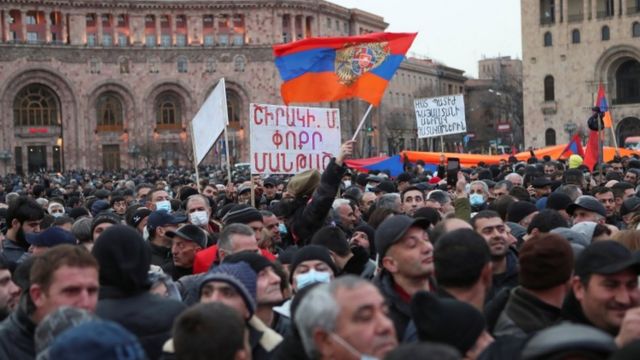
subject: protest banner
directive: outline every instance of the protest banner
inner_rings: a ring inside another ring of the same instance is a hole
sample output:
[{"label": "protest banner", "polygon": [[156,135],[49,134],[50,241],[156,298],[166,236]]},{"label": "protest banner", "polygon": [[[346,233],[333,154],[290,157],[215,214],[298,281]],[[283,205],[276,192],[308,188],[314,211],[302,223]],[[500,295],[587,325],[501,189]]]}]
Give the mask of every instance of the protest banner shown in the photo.
[{"label": "protest banner", "polygon": [[426,138],[466,132],[466,122],[463,95],[455,95],[422,99],[416,99],[414,102],[417,124],[418,138]]},{"label": "protest banner", "polygon": [[204,158],[228,124],[228,119],[226,95],[225,82],[223,77],[208,97],[191,122],[194,157],[194,165],[197,167]]},{"label": "protest banner", "polygon": [[332,158],[339,153],[341,142],[340,120],[339,109],[282,106],[280,105],[250,104],[250,143],[251,151],[250,156],[251,172],[258,174],[294,174],[311,169],[324,170]]}]

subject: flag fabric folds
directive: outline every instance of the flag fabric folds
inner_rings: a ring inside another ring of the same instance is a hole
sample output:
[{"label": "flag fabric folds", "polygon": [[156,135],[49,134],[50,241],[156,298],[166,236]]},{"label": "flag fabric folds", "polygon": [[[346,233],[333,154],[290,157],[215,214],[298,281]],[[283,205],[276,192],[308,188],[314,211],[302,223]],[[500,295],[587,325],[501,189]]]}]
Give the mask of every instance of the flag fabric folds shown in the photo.
[{"label": "flag fabric folds", "polygon": [[590,170],[594,170],[594,167],[598,162],[600,158],[600,149],[598,141],[598,135],[599,137],[598,131],[589,131],[589,136],[586,147],[585,152],[584,160],[583,164],[587,166]]},{"label": "flag fabric folds", "polygon": [[609,109],[603,85],[600,83],[598,87],[598,91],[597,98],[595,106],[598,106],[603,115],[603,122],[605,128],[612,128],[612,120]]},{"label": "flag fabric folds", "polygon": [[372,33],[364,35],[348,37],[311,38],[286,44],[274,46],[275,63],[282,79],[281,94],[285,105],[294,102],[303,103],[331,101],[354,97],[360,98],[374,105],[379,105],[389,81],[403,60],[417,33]]},{"label": "flag fabric folds", "polygon": [[566,156],[574,154],[579,155],[584,158],[584,150],[581,143],[581,139],[579,135],[575,133],[571,140],[567,145],[560,155],[559,157]]}]

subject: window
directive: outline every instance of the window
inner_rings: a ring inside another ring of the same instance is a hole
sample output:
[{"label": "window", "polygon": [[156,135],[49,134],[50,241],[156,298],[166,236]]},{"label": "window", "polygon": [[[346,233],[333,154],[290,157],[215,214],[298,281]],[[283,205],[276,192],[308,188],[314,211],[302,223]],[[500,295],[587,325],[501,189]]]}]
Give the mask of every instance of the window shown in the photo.
[{"label": "window", "polygon": [[548,32],[544,33],[544,46],[546,47],[553,46],[553,37],[551,34],[551,32],[547,31]]},{"label": "window", "polygon": [[553,129],[552,128],[548,128],[545,132],[545,146],[551,146],[556,145],[556,131]]},{"label": "window", "polygon": [[547,101],[554,101],[555,99],[554,81],[554,77],[550,75],[549,75],[544,78],[544,100]]},{"label": "window", "polygon": [[121,33],[119,34],[118,35],[118,45],[122,47],[124,47],[128,45],[128,37],[126,34],[122,33]]},{"label": "window", "polygon": [[117,16],[117,26],[120,27],[126,27],[127,25],[127,15],[123,14]]},{"label": "window", "polygon": [[129,62],[127,58],[123,57],[120,57],[118,61],[120,73],[122,74],[126,74],[129,73]]},{"label": "window", "polygon": [[226,93],[227,95],[227,102],[228,118],[231,125],[235,127],[239,127],[240,120],[241,102],[239,95],[233,90],[227,89]]},{"label": "window", "polygon": [[215,44],[214,40],[214,36],[212,35],[205,35],[204,38],[204,45],[207,46],[214,46]]},{"label": "window", "polygon": [[555,23],[555,0],[540,0],[540,22],[542,25]]},{"label": "window", "polygon": [[87,45],[90,46],[96,46],[96,35],[92,33],[91,34],[87,34]]},{"label": "window", "polygon": [[27,32],[27,42],[33,44],[38,43],[38,33],[36,32]]},{"label": "window", "polygon": [[158,96],[156,103],[156,123],[159,128],[178,128],[181,122],[181,109],[178,95],[171,91],[165,91]]},{"label": "window", "polygon": [[329,28],[330,30],[332,23],[331,18],[327,18],[327,28]]},{"label": "window", "polygon": [[103,169],[107,171],[120,170],[120,146],[117,144],[103,144],[102,147]]},{"label": "window", "polygon": [[234,58],[234,71],[239,72],[244,72],[246,63],[246,60],[244,56],[240,55],[236,55]]},{"label": "window", "polygon": [[635,37],[640,37],[640,23],[638,22],[634,22],[632,26],[632,36]]},{"label": "window", "polygon": [[182,47],[186,46],[186,35],[182,35],[178,34],[180,35],[176,35],[176,45]]},{"label": "window", "polygon": [[580,42],[580,32],[578,29],[574,29],[571,34],[572,38],[572,43],[575,44],[579,44]]},{"label": "window", "polygon": [[148,47],[155,47],[156,45],[156,37],[153,35],[147,35],[145,38],[145,45]]},{"label": "window", "polygon": [[609,27],[605,25],[605,26],[602,27],[601,32],[601,39],[602,41],[606,41],[610,40],[610,31]]},{"label": "window", "polygon": [[203,27],[206,28],[213,28],[214,24],[214,20],[213,15],[204,15],[203,18]]},{"label": "window", "polygon": [[209,73],[212,73],[216,71],[216,62],[214,57],[208,57],[205,62],[205,71]]},{"label": "window", "polygon": [[161,35],[161,46],[164,47],[170,47],[171,45],[171,35]]},{"label": "window", "polygon": [[233,45],[238,46],[240,46],[244,44],[244,35],[240,34],[235,34],[233,38]]},{"label": "window", "polygon": [[112,92],[107,92],[99,97],[96,103],[96,122],[98,131],[117,131],[122,130],[124,114],[122,102],[116,94]]},{"label": "window", "polygon": [[188,71],[188,61],[186,57],[182,56],[179,56],[177,60],[177,71],[180,73],[187,73]]},{"label": "window", "polygon": [[112,46],[113,44],[112,36],[109,34],[103,34],[102,41],[103,46],[108,47]]},{"label": "window", "polygon": [[640,62],[633,60],[628,60],[621,65],[616,72],[616,89],[617,96],[616,103],[621,104],[640,103]]},{"label": "window", "polygon": [[43,85],[37,84],[33,84],[25,87],[19,92],[14,101],[14,122],[15,126],[54,126],[60,123],[57,97],[51,89]]},{"label": "window", "polygon": [[101,73],[100,72],[100,61],[98,58],[94,57],[92,57],[89,61],[89,65],[90,73],[95,74]]},{"label": "window", "polygon": [[25,23],[28,25],[37,25],[37,17],[35,12],[28,12],[25,21]]},{"label": "window", "polygon": [[159,71],[159,62],[160,62],[159,58],[155,57],[153,57],[149,59],[149,72],[152,73],[158,73]]},{"label": "window", "polygon": [[229,36],[226,34],[220,34],[219,37],[219,43],[224,46],[227,46],[229,43]]}]

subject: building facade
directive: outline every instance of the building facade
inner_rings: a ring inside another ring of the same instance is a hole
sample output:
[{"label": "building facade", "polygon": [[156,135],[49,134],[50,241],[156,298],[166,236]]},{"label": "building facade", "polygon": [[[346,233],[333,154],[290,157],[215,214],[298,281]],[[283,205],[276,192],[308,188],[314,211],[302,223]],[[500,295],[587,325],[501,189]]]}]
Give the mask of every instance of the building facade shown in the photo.
[{"label": "building facade", "polygon": [[[279,89],[281,81],[273,62],[272,45],[317,36],[343,36],[382,31],[388,26],[382,17],[356,9],[348,9],[325,1],[305,0],[277,1],[213,1],[195,0],[75,1],[24,0],[20,1],[0,1],[0,120],[3,130],[0,136],[0,173],[73,169],[110,169],[144,167],[155,165],[188,165],[192,157],[189,123],[220,78],[226,79],[229,117],[229,148],[234,162],[248,161],[248,109],[251,102],[281,104]],[[376,154],[386,148],[385,136],[379,131],[383,111],[392,97],[386,95],[383,104],[372,115],[368,128],[373,130],[363,135],[362,154]],[[314,106],[340,107],[345,134],[354,130],[366,107],[361,101],[352,100]],[[404,79],[391,81],[400,87],[443,78],[444,74],[430,68],[418,71],[409,62],[401,66],[400,73],[413,74]],[[209,156],[208,162],[218,162],[221,157]]]},{"label": "building facade", "polygon": [[574,132],[585,133],[587,119],[591,114],[591,108],[595,102],[599,82],[604,85],[613,119],[615,138],[621,146],[627,137],[640,134],[640,0],[522,0],[523,86],[524,100],[525,142],[527,146],[536,147],[567,142]]},{"label": "building facade", "polygon": [[514,147],[520,151],[524,146],[524,137],[522,83],[522,60],[507,57],[497,57],[479,60],[478,65],[478,79],[470,79],[465,82],[466,94],[465,102],[467,115],[468,140],[465,149],[473,152],[492,153],[500,152]]}]

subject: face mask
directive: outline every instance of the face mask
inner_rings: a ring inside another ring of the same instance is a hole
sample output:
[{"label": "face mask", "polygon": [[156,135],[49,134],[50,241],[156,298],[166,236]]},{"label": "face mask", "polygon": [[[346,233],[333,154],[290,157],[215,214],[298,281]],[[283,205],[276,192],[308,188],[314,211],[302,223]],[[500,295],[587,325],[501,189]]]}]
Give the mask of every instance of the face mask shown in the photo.
[{"label": "face mask", "polygon": [[373,186],[369,184],[368,183],[365,187],[365,191],[367,192],[371,192],[374,187],[375,186]]},{"label": "face mask", "polygon": [[64,213],[62,212],[54,212],[51,214],[54,218],[58,218],[64,216]]},{"label": "face mask", "polygon": [[283,235],[288,233],[286,226],[284,223],[279,223],[278,227],[280,234],[282,234]]},{"label": "face mask", "polygon": [[171,212],[172,208],[171,209],[171,204],[169,200],[162,200],[164,201],[160,201],[156,202],[156,209],[157,211],[161,210],[165,210],[169,213]]},{"label": "face mask", "polygon": [[195,211],[189,215],[190,221],[193,225],[199,226],[206,225],[208,222],[208,215],[206,211]]},{"label": "face mask", "polygon": [[484,204],[485,201],[483,195],[481,194],[471,194],[470,197],[470,204],[473,206],[478,206]]},{"label": "face mask", "polygon": [[330,274],[327,272],[320,272],[312,269],[306,273],[296,275],[297,287],[298,291],[307,286],[316,283],[326,283],[330,282]]},{"label": "face mask", "polygon": [[345,188],[349,188],[351,186],[351,182],[350,180],[347,180],[343,181],[343,184]]},{"label": "face mask", "polygon": [[338,335],[334,333],[331,333],[331,337],[338,343],[354,356],[359,357],[360,360],[378,360],[378,358],[374,357],[373,356],[361,353],[357,350],[350,344],[343,339]]}]

